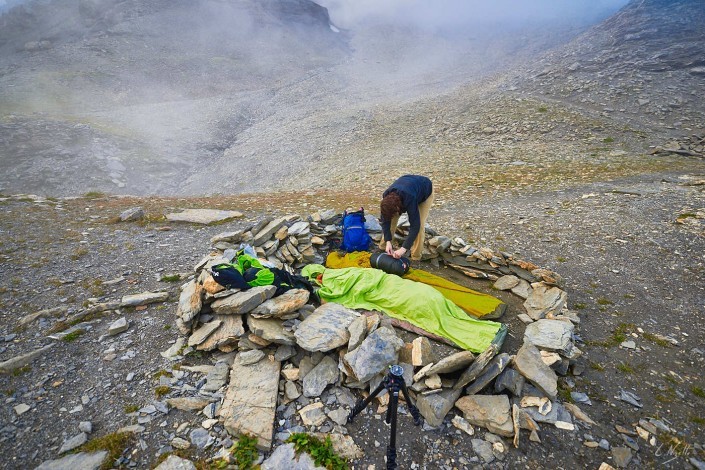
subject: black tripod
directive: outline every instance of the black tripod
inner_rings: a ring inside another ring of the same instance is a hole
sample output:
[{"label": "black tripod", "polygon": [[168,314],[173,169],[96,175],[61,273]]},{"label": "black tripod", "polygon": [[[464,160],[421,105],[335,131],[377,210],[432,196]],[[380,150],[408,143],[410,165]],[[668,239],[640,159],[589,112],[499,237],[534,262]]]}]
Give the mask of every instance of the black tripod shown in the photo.
[{"label": "black tripod", "polygon": [[347,422],[351,423],[356,415],[360,413],[381,391],[384,387],[390,393],[390,397],[385,422],[391,425],[391,431],[390,440],[387,450],[387,470],[394,470],[397,468],[396,459],[396,436],[397,414],[399,390],[402,391],[410,412],[412,415],[416,426],[420,425],[421,421],[421,417],[419,411],[411,402],[403,377],[403,368],[398,365],[391,366],[388,374],[374,391],[365,400],[359,400],[347,418]]}]

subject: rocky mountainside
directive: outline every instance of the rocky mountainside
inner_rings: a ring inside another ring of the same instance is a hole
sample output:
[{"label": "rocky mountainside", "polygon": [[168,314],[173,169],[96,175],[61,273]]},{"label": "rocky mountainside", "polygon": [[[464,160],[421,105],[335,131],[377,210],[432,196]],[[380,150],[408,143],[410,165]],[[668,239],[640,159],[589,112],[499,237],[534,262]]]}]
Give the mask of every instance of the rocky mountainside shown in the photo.
[{"label": "rocky mountainside", "polygon": [[[91,190],[135,194],[198,194],[222,192],[248,192],[285,187],[294,189],[317,187],[316,169],[323,163],[334,175],[343,176],[339,169],[352,153],[362,169],[380,160],[391,169],[393,160],[418,155],[418,148],[435,144],[427,139],[407,149],[404,144],[436,115],[458,100],[445,94],[467,84],[476,83],[569,39],[579,30],[568,24],[532,25],[507,29],[477,24],[464,31],[441,32],[388,24],[339,32],[331,26],[325,10],[310,1],[230,2],[214,0],[199,2],[76,0],[67,2],[28,2],[0,16],[0,110],[0,162],[6,171],[0,178],[0,187],[8,191],[29,191],[47,194],[75,194]],[[216,183],[206,168],[217,167],[220,175]],[[470,107],[474,98],[462,99]]]},{"label": "rocky mountainside", "polygon": [[545,99],[567,102],[615,120],[642,126],[644,130],[662,136],[682,136],[705,129],[705,59],[702,53],[705,48],[705,9],[699,0],[644,0],[632,2],[615,15],[584,33],[569,44],[548,54],[523,73],[529,76],[514,80],[513,86]]}]

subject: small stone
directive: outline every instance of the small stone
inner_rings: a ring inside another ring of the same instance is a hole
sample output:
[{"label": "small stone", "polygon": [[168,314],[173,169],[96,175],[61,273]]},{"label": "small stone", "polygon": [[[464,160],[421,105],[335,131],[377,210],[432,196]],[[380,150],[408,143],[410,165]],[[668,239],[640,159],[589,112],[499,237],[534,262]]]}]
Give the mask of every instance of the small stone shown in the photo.
[{"label": "small stone", "polygon": [[15,413],[19,416],[30,410],[32,408],[28,405],[22,403],[15,406],[14,409]]},{"label": "small stone", "polygon": [[319,426],[325,422],[326,416],[323,410],[324,406],[321,402],[316,402],[304,407],[299,411],[302,421],[305,426]]},{"label": "small stone", "polygon": [[122,317],[111,324],[108,329],[108,335],[112,336],[116,335],[125,331],[130,327],[125,317]]},{"label": "small stone", "polygon": [[492,444],[482,439],[472,439],[471,442],[474,451],[481,459],[485,463],[490,463],[495,460]]},{"label": "small stone", "polygon": [[513,288],[519,284],[519,278],[513,275],[505,275],[496,280],[492,288],[499,290],[509,290]]},{"label": "small stone", "polygon": [[188,440],[179,437],[175,437],[170,441],[171,446],[175,448],[184,450],[190,448],[191,444]]},{"label": "small stone", "polygon": [[193,445],[200,449],[203,449],[211,445],[214,441],[213,437],[209,433],[206,429],[199,428],[193,430],[189,435],[190,440]]},{"label": "small stone", "polygon": [[459,416],[455,416],[451,421],[453,425],[458,429],[464,432],[469,436],[473,436],[475,433],[473,426],[469,422],[463,418]]},{"label": "small stone", "polygon": [[90,434],[92,431],[92,423],[88,421],[83,421],[79,423],[79,430],[85,433]]},{"label": "small stone", "polygon": [[341,407],[328,413],[327,414],[330,419],[341,426],[345,426],[347,422],[348,413],[345,409]]},{"label": "small stone", "polygon": [[133,207],[122,212],[119,217],[119,221],[126,222],[136,221],[140,220],[145,217],[145,213],[142,207]]},{"label": "small stone", "polygon": [[87,434],[84,432],[82,432],[66,440],[62,445],[58,452],[60,454],[67,452],[76,448],[84,444],[87,440]]},{"label": "small stone", "polygon": [[640,402],[642,399],[633,393],[624,390],[620,390],[619,396],[617,398],[630,404],[638,408],[642,408],[644,406]]},{"label": "small stone", "polygon": [[293,381],[287,380],[285,383],[285,388],[284,390],[286,398],[290,400],[295,400],[302,395],[298,387]]},{"label": "small stone", "polygon": [[612,455],[614,462],[617,467],[624,468],[628,465],[632,458],[632,451],[627,447],[613,447],[612,450]]}]

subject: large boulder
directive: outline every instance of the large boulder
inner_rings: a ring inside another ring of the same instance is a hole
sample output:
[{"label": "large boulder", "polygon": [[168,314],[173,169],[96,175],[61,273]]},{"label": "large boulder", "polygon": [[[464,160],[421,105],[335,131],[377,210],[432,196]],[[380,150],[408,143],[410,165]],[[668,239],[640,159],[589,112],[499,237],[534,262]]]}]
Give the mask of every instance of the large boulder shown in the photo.
[{"label": "large boulder", "polygon": [[357,379],[361,382],[368,381],[378,374],[384,372],[390,364],[397,362],[398,352],[404,345],[404,341],[397,337],[394,331],[389,328],[384,327],[376,330],[368,336],[356,350],[348,352],[344,357],[344,360],[348,365]]}]

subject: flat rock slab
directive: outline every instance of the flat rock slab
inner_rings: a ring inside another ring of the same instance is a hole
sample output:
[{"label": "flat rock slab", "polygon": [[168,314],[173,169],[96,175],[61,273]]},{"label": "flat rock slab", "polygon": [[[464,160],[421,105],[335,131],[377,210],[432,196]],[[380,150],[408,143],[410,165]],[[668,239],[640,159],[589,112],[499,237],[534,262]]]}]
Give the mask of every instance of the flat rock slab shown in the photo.
[{"label": "flat rock slab", "polygon": [[531,342],[525,342],[517,353],[514,362],[514,367],[528,380],[549,397],[552,401],[556,399],[557,393],[557,377],[554,371],[542,361],[540,352]]},{"label": "flat rock slab", "polygon": [[474,395],[481,391],[484,388],[504,370],[511,360],[511,356],[506,353],[501,353],[493,358],[493,359],[482,372],[475,381],[466,388],[466,393],[469,395]]},{"label": "flat rock slab", "polygon": [[276,290],[276,286],[257,286],[245,291],[238,292],[225,298],[219,299],[212,303],[211,307],[214,313],[219,314],[244,314],[249,312],[267,300],[273,297]]},{"label": "flat rock slab", "polygon": [[177,309],[177,314],[184,322],[189,323],[200,313],[202,306],[202,293],[203,287],[194,280],[188,282],[181,292]]},{"label": "flat rock slab", "polygon": [[466,420],[472,424],[483,427],[495,434],[506,437],[511,437],[514,433],[514,428],[510,408],[510,401],[506,395],[468,395],[459,399],[455,404],[463,413]]},{"label": "flat rock slab", "polygon": [[165,401],[170,406],[177,409],[185,411],[199,411],[215,400],[201,397],[180,397],[176,398],[170,398]]},{"label": "flat rock slab", "polygon": [[68,455],[60,459],[45,461],[35,469],[37,470],[98,470],[109,453],[106,450],[93,453],[80,453]]},{"label": "flat rock slab", "polygon": [[463,369],[473,362],[475,355],[469,351],[462,351],[457,353],[456,353],[442,359],[428,370],[426,374],[428,376],[435,374],[440,374],[451,373]]},{"label": "flat rock slab", "polygon": [[163,302],[169,299],[169,292],[145,292],[140,294],[134,294],[123,296],[120,306],[123,307],[133,307],[155,303]]},{"label": "flat rock slab", "polygon": [[506,275],[501,277],[494,283],[493,288],[500,290],[508,290],[512,289],[518,285],[520,280],[519,278],[513,275]]},{"label": "flat rock slab", "polygon": [[223,346],[235,345],[239,339],[245,332],[243,324],[242,316],[238,315],[215,315],[213,321],[217,321],[221,322],[221,326],[206,338],[201,344],[197,345],[196,349],[206,351],[210,351]]},{"label": "flat rock slab", "polygon": [[87,434],[84,432],[82,432],[64,441],[61,447],[58,452],[61,454],[72,450],[84,444],[87,440]]},{"label": "flat rock slab", "polygon": [[329,302],[318,307],[311,315],[298,325],[295,335],[297,344],[302,348],[310,352],[320,351],[325,352],[347,344],[350,338],[348,328],[359,315],[357,312],[334,302]]},{"label": "flat rock slab", "polygon": [[481,374],[484,369],[499,351],[499,345],[493,343],[482,353],[475,360],[462,374],[454,386],[454,389],[460,389],[462,388],[474,380]]},{"label": "flat rock slab", "polygon": [[322,442],[329,437],[334,451],[341,457],[347,460],[358,460],[364,457],[365,455],[363,451],[355,442],[351,436],[338,433],[313,433],[313,436],[317,438]]},{"label": "flat rock slab", "polygon": [[213,320],[212,322],[206,323],[201,326],[189,337],[188,341],[188,345],[192,347],[199,345],[205,341],[208,337],[222,325],[222,322],[218,320]]},{"label": "flat rock slab", "polygon": [[546,285],[542,283],[534,284],[532,290],[524,304],[527,314],[534,320],[538,320],[543,318],[550,314],[557,315],[566,303],[567,299],[567,293],[558,288]]},{"label": "flat rock slab", "polygon": [[296,311],[307,303],[310,295],[308,291],[304,289],[291,289],[276,297],[270,299],[256,307],[250,312],[253,316],[266,317],[281,317]]},{"label": "flat rock slab", "polygon": [[230,374],[230,380],[219,416],[224,420],[225,429],[232,435],[251,434],[257,438],[257,446],[260,450],[267,451],[271,448],[274,431],[274,423],[278,392],[279,378],[281,363],[277,361],[262,360],[254,364],[244,365],[234,362]]},{"label": "flat rock slab", "polygon": [[242,217],[244,214],[238,211],[231,211],[212,209],[187,209],[178,213],[170,213],[166,215],[166,219],[173,222],[184,222],[201,224],[205,225],[229,220]]},{"label": "flat rock slab", "polygon": [[323,360],[310,371],[303,379],[303,395],[308,398],[320,396],[327,386],[336,383],[339,376],[338,363],[329,356],[325,356]]},{"label": "flat rock slab", "polygon": [[572,323],[566,321],[546,319],[541,319],[528,325],[525,330],[524,341],[528,341],[541,349],[560,352],[572,349],[572,338],[574,327]]},{"label": "flat rock slab", "polygon": [[38,349],[22,355],[16,356],[5,361],[0,363],[0,373],[4,373],[12,371],[23,367],[30,363],[37,357],[41,355],[52,347],[53,347],[54,343],[53,343]]},{"label": "flat rock slab", "polygon": [[271,236],[275,234],[286,222],[286,218],[278,218],[273,220],[268,223],[255,234],[252,242],[254,246],[258,246],[269,240]]},{"label": "flat rock slab", "polygon": [[265,318],[259,319],[247,314],[247,323],[252,333],[257,336],[267,341],[278,344],[289,345],[295,345],[295,334],[285,329],[283,325],[283,321],[275,318]]}]

